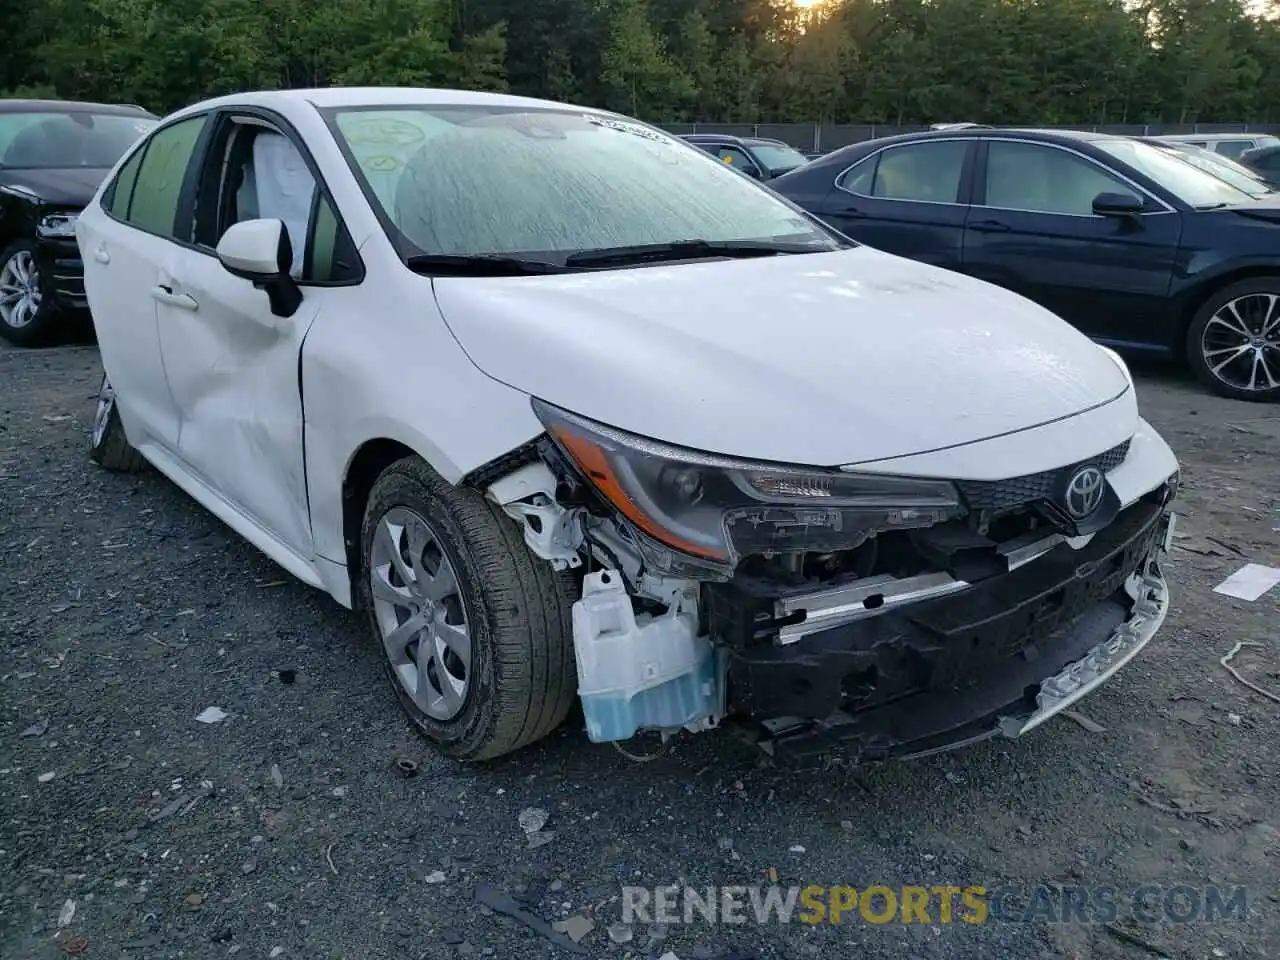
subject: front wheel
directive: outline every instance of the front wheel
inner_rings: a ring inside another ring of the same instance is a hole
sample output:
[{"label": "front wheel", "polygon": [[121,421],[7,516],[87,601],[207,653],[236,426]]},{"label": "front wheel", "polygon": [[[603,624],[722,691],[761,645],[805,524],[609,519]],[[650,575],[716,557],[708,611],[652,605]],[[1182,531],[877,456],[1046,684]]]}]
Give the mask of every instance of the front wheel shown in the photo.
[{"label": "front wheel", "polygon": [[513,752],[549,734],[565,720],[576,692],[576,669],[571,637],[572,575],[558,572],[528,550],[519,527],[477,491],[451,486],[420,459],[410,457],[389,467],[374,484],[365,513],[361,538],[363,564],[359,592],[393,687],[410,720],[445,754],[458,760],[485,760]]},{"label": "front wheel", "polygon": [[19,240],[0,252],[0,336],[18,346],[36,346],[51,339],[56,310],[45,279],[39,267],[35,244],[28,240]]},{"label": "front wheel", "polygon": [[104,468],[116,472],[138,472],[146,468],[146,461],[128,441],[116,404],[115,392],[108,378],[104,375],[96,406],[90,441],[90,458]]},{"label": "front wheel", "polygon": [[1280,277],[1267,277],[1242,281],[1232,284],[1210,297],[1195,315],[1187,333],[1186,352],[1188,360],[1198,379],[1217,394],[1234,399],[1263,402],[1280,400]]}]

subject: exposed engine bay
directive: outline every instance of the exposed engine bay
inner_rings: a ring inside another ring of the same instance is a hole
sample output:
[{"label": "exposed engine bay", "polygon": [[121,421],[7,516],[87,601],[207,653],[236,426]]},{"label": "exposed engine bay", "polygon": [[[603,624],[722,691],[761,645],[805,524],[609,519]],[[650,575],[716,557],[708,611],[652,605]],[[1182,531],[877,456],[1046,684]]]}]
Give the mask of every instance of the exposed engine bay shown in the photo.
[{"label": "exposed engine bay", "polygon": [[[1010,658],[1065,670],[1139,613],[1146,577],[1163,591],[1163,580],[1147,566],[1160,536],[1168,538],[1166,505],[1176,491],[1176,478],[1125,511],[1103,477],[1129,453],[1127,442],[1082,465],[999,483],[902,482],[892,477],[830,496],[820,476],[796,476],[765,464],[747,473],[717,472],[718,464],[672,465],[663,455],[632,462],[575,446],[573,433],[557,436],[553,419],[549,436],[532,447],[524,465],[488,486],[488,495],[523,526],[527,546],[556,567],[580,573],[582,593],[572,612],[579,692],[592,741],[623,741],[642,731],[706,731],[727,718],[747,719],[752,738],[768,749],[793,737],[827,742],[833,726],[845,728],[867,758],[892,755],[905,740],[862,721],[879,710],[887,717],[895,705],[917,713],[921,696],[961,695]],[[1088,510],[1074,509],[1062,484],[1096,476],[1098,487]],[[1113,604],[1091,632],[1075,629],[1091,606]],[[707,496],[729,506],[709,524],[696,515]],[[1008,703],[995,703],[981,718],[990,733],[998,728]],[[1059,664],[1036,648],[1057,643],[1074,659]],[[1007,692],[1016,701],[1040,684],[1039,675]],[[1053,640],[1067,626],[1081,634],[1068,643]],[[957,705],[957,721],[970,722],[971,705]],[[760,504],[733,492],[748,483]],[[722,541],[703,534],[722,522]],[[634,479],[647,469],[653,476],[643,485]]]}]

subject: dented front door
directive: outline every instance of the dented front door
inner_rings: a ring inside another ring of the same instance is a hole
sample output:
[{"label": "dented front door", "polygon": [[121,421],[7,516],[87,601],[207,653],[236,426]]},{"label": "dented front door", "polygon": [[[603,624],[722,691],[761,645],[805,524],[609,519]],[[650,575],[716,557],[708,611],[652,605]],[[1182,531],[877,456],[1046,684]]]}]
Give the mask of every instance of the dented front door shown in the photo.
[{"label": "dented front door", "polygon": [[189,470],[233,506],[303,558],[313,555],[304,470],[302,402],[299,373],[300,348],[319,310],[319,290],[308,290],[298,311],[289,319],[272,315],[266,293],[225,270],[214,255],[190,248],[175,248],[157,290],[158,327],[162,357],[179,416],[179,453]]}]

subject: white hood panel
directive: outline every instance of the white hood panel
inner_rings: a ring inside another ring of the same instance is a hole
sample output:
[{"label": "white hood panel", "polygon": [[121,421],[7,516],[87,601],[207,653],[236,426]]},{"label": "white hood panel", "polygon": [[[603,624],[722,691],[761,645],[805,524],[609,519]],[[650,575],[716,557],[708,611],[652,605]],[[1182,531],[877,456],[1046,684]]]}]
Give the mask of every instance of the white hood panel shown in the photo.
[{"label": "white hood panel", "polygon": [[445,320],[475,364],[497,380],[581,415],[637,434],[704,451],[780,462],[832,465],[918,454],[999,436],[1075,415],[1114,400],[1129,388],[1122,370],[1087,338],[1046,310],[1010,292],[958,274],[861,247],[839,252],[533,277],[436,279],[434,288]]}]

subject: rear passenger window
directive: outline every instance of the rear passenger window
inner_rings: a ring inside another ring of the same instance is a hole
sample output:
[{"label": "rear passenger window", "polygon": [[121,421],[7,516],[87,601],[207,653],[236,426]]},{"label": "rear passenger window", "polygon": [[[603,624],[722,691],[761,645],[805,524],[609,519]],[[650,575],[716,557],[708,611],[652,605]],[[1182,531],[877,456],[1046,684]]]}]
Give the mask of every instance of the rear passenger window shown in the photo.
[{"label": "rear passenger window", "polygon": [[137,174],[127,221],[138,228],[163,236],[186,240],[190,239],[190,228],[177,230],[175,223],[180,193],[194,148],[207,120],[206,114],[178,122],[163,128],[151,136]]},{"label": "rear passenger window", "polygon": [[136,151],[122,167],[106,195],[104,204],[111,215],[122,220],[127,220],[136,181],[143,156],[146,151],[145,146]]}]

